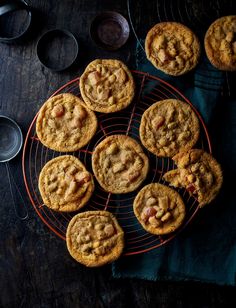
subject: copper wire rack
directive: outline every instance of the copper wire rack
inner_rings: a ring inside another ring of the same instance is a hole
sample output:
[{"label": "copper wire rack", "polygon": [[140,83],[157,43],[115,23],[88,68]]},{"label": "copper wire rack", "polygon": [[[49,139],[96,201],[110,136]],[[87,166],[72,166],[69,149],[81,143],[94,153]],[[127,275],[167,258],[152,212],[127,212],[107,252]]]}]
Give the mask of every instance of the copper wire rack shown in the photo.
[{"label": "copper wire rack", "polygon": [[[92,173],[91,162],[91,156],[97,144],[109,135],[116,134],[122,134],[127,135],[139,141],[139,126],[143,112],[153,103],[157,101],[169,98],[179,99],[186,102],[192,107],[199,119],[201,127],[200,138],[197,145],[198,148],[202,148],[211,153],[211,146],[209,136],[205,125],[200,115],[187,98],[170,84],[158,78],[142,72],[136,71],[132,71],[136,85],[136,95],[132,104],[126,109],[120,112],[109,114],[98,114],[98,129],[95,135],[87,146],[77,152],[69,153],[79,158],[85,165],[88,170]],[[105,192],[95,180],[95,192],[84,210],[107,210],[114,213],[125,233],[126,245],[124,255],[140,254],[161,246],[173,239],[179,232],[189,224],[199,209],[197,200],[190,196],[186,190],[180,189],[178,190],[185,202],[187,215],[183,224],[176,232],[168,235],[158,236],[147,233],[142,227],[136,218],[133,212],[133,201],[137,191],[125,194],[113,194]],[[33,120],[28,130],[24,146],[22,160],[22,164],[24,180],[29,198],[35,210],[41,219],[56,235],[65,240],[66,229],[69,222],[75,213],[61,213],[53,211],[43,204],[38,188],[38,179],[40,171],[47,161],[55,157],[66,153],[55,152],[46,147],[38,140],[35,129],[36,115]],[[153,182],[158,182],[169,185],[163,181],[162,176],[165,172],[176,167],[170,158],[160,158],[150,153],[144,149],[145,153],[149,157],[150,169],[148,176],[143,185]],[[62,86],[51,96],[62,93],[71,93],[80,97],[79,82],[79,77]]]}]

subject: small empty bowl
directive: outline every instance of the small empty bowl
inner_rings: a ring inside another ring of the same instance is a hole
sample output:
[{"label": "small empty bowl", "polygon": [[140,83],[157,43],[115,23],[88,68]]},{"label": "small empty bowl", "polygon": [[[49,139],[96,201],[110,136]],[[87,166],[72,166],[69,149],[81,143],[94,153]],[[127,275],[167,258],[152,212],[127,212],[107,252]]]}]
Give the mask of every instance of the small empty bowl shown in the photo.
[{"label": "small empty bowl", "polygon": [[12,43],[19,42],[25,35],[28,31],[30,27],[31,23],[32,15],[31,9],[27,3],[23,0],[11,1],[13,0],[4,0],[6,1],[1,1],[0,6],[0,42],[5,43]]},{"label": "small empty bowl", "polygon": [[9,161],[15,157],[19,152],[22,146],[23,140],[23,136],[20,128],[16,122],[10,118],[2,115],[0,115],[0,163]]},{"label": "small empty bowl", "polygon": [[[28,218],[28,211],[22,194],[18,186],[19,186],[18,181],[15,181],[14,177],[11,172],[8,162],[14,158],[20,151],[22,147],[23,141],[23,136],[20,128],[16,122],[10,118],[4,115],[0,115],[0,163],[5,163],[10,189],[11,194],[16,215],[19,219],[23,220]],[[15,198],[18,193],[21,200],[20,204],[16,202]]]},{"label": "small empty bowl", "polygon": [[130,31],[128,22],[122,15],[116,12],[111,11],[107,11],[100,14],[95,17],[91,24],[90,29],[90,33],[91,37],[95,43],[99,46],[104,49],[111,50],[115,50],[119,48],[125,44],[129,36]]},{"label": "small empty bowl", "polygon": [[36,49],[37,55],[40,62],[47,68],[53,71],[62,71],[68,68],[76,61],[78,54],[79,49],[77,40],[73,34],[67,30],[61,29],[54,29],[48,31],[42,35],[38,41]]}]

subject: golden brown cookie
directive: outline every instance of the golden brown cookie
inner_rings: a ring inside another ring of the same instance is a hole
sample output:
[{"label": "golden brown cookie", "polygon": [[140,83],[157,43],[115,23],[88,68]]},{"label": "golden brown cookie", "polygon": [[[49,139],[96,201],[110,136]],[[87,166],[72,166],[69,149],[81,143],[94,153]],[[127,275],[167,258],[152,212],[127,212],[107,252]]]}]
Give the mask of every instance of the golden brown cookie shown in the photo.
[{"label": "golden brown cookie", "polygon": [[192,195],[198,200],[200,207],[202,207],[206,204],[210,203],[214,199],[218,193],[222,185],[223,179],[222,171],[220,166],[218,162],[208,153],[200,149],[192,149],[185,152],[181,152],[174,156],[173,159],[176,164],[178,168],[170,171],[164,174],[163,178],[173,186],[176,187],[183,187]]},{"label": "golden brown cookie", "polygon": [[66,241],[69,252],[75,260],[89,267],[98,267],[118,259],[122,252],[124,247],[124,233],[114,216],[110,213],[106,211],[89,211],[78,214],[73,217],[68,226],[66,234]]},{"label": "golden brown cookie", "polygon": [[98,144],[93,153],[92,158],[92,166],[95,177],[104,190],[113,193],[125,193],[133,191],[140,186],[147,175],[149,164],[148,159],[138,142],[131,138],[125,135],[113,135],[106,138]]},{"label": "golden brown cookie", "polygon": [[97,127],[97,118],[93,111],[87,108],[81,99],[69,93],[64,93],[51,97],[44,103],[39,112],[36,123],[36,132],[39,139],[44,145],[56,151],[65,152],[69,152],[76,151],[86,145],[95,134]]},{"label": "golden brown cookie", "polygon": [[91,62],[86,68],[83,74],[80,79],[80,88],[81,94],[87,106],[91,109],[95,111],[107,113],[115,112],[125,108],[130,104],[134,96],[134,92],[135,86],[133,78],[131,73],[129,69],[121,61],[115,60],[102,60],[98,59]]},{"label": "golden brown cookie", "polygon": [[200,44],[198,39],[194,33],[190,29],[183,25],[179,23],[175,22],[163,22],[155,25],[148,33],[146,37],[145,44],[145,49],[148,60],[158,69],[166,73],[167,74],[176,76],[184,74],[193,69],[197,64],[199,59],[200,53]]},{"label": "golden brown cookie", "polygon": [[192,148],[198,140],[200,129],[198,118],[192,108],[187,103],[174,99],[167,99],[155,103],[148,108],[144,113],[142,117],[139,131],[142,144],[151,152],[156,155],[162,157],[171,157],[180,151],[183,150]]},{"label": "golden brown cookie", "polygon": [[182,223],[185,217],[185,206],[183,201],[180,195],[174,190],[164,185],[157,183],[152,183],[145,186],[140,190],[135,199],[133,204],[134,212],[137,218],[145,230],[150,233],[160,235],[167,234],[172,232],[176,230]]},{"label": "golden brown cookie", "polygon": [[221,70],[232,71],[236,70],[236,14],[231,16],[225,16],[218,19],[212,23],[206,33],[204,41],[205,48],[207,56],[210,61],[212,65]]},{"label": "golden brown cookie", "polygon": [[75,211],[81,209],[89,200],[94,190],[94,183],[92,175],[89,173],[79,159],[70,155],[64,155],[55,158],[47,162],[41,171],[39,177],[39,188],[44,204],[48,207],[56,211],[67,212]]}]

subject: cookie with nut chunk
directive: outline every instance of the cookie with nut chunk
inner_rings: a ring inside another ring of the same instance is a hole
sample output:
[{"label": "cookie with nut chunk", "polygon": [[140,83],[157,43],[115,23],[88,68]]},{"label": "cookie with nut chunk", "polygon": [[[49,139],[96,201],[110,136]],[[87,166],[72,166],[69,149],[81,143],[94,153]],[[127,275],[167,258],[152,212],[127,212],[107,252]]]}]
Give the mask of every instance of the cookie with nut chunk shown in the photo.
[{"label": "cookie with nut chunk", "polygon": [[55,158],[47,162],[41,171],[39,177],[39,190],[45,205],[53,210],[63,212],[69,212],[81,209],[89,200],[94,190],[94,183],[92,175],[87,171],[85,167],[78,158],[70,155],[64,155]]},{"label": "cookie with nut chunk", "polygon": [[142,116],[139,130],[141,142],[149,151],[158,156],[163,157],[171,157],[182,150],[189,149],[193,147],[199,138],[200,128],[198,119],[195,113],[189,104],[175,99],[167,99],[155,103],[146,110]]},{"label": "cookie with nut chunk", "polygon": [[178,153],[178,154],[173,157],[174,162],[177,164],[177,169],[171,170],[164,174],[163,178],[173,186],[176,187],[181,187],[185,188],[188,192],[196,198],[199,203],[199,206],[202,207],[211,202],[215,198],[219,191],[222,185],[223,179],[222,171],[220,165],[212,155],[200,149],[191,149],[191,150]]},{"label": "cookie with nut chunk", "polygon": [[53,150],[63,152],[68,152],[77,151],[88,143],[96,132],[97,126],[97,119],[95,113],[85,106],[84,102],[78,97],[69,93],[63,93],[50,98],[44,103],[39,112],[36,123],[36,132],[39,139],[44,145]]},{"label": "cookie with nut chunk", "polygon": [[122,229],[119,225],[116,219],[110,212],[104,211],[88,211],[75,215],[69,223],[66,234],[66,241],[69,252],[74,259],[88,267],[98,267],[111,262],[119,258],[123,251],[124,245],[124,233]]},{"label": "cookie with nut chunk", "polygon": [[200,44],[198,39],[196,35],[188,28],[180,23],[174,22],[162,22],[157,24],[152,28],[149,31],[146,37],[145,43],[145,47],[146,55],[149,61],[158,69],[170,75],[176,76],[184,74],[193,69],[197,64],[199,60],[200,54]]},{"label": "cookie with nut chunk", "polygon": [[174,190],[164,185],[157,183],[151,183],[151,184],[144,186],[137,195],[134,201],[133,205],[134,213],[144,229],[148,232],[154,234],[159,235],[168,234],[176,230],[183,223],[185,216],[185,206],[183,201],[180,195]]},{"label": "cookie with nut chunk", "polygon": [[90,109],[98,112],[109,113],[115,112],[123,109],[127,107],[131,102],[134,96],[135,84],[132,75],[130,71],[125,64],[117,60],[102,59],[98,59],[91,62],[86,68],[80,79],[80,89],[83,100]]},{"label": "cookie with nut chunk", "polygon": [[139,187],[146,177],[148,172],[149,164],[147,156],[143,152],[142,148],[137,141],[130,137],[125,135],[113,135],[106,138],[97,145],[92,155],[92,166],[95,177],[104,190],[111,193],[125,193],[133,191]]},{"label": "cookie with nut chunk", "polygon": [[230,16],[225,16],[218,19],[211,24],[206,33],[204,41],[205,50],[208,58],[212,65],[221,70],[230,71],[236,71],[236,15],[232,15]]}]

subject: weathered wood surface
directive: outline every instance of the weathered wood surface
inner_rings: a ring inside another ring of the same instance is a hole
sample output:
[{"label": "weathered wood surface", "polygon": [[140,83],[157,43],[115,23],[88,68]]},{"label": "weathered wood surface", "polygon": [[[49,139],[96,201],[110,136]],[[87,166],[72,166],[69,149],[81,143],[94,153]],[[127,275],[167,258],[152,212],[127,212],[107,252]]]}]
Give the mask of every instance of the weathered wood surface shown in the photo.
[{"label": "weathered wood surface", "polygon": [[[122,280],[114,280],[111,275],[110,267],[104,267],[100,269],[87,269],[73,261],[68,253],[64,242],[54,235],[42,222],[33,209],[27,197],[22,178],[21,163],[21,154],[10,163],[11,169],[24,195],[29,212],[29,219],[21,221],[15,216],[4,164],[0,164],[0,301],[0,307],[123,307],[235,307],[235,288],[214,286],[197,283],[150,282],[130,279]],[[25,135],[32,119],[44,100],[56,89],[68,81],[79,75],[89,61],[99,56],[110,57],[112,53],[96,48],[89,35],[89,25],[92,18],[99,12],[105,10],[116,10],[127,16],[126,1],[102,1],[72,0],[56,1],[31,0],[30,3],[34,9],[33,21],[35,27],[27,41],[18,45],[10,45],[0,44],[0,113],[11,117],[19,123]],[[64,27],[75,33],[79,38],[81,47],[79,61],[74,67],[64,73],[54,73],[42,67],[37,58],[35,52],[36,43],[39,37],[44,31],[57,27]],[[135,39],[133,34],[124,48],[117,52],[113,52],[112,56],[128,61],[131,66],[134,59]],[[141,22],[139,15],[135,22]]]}]

